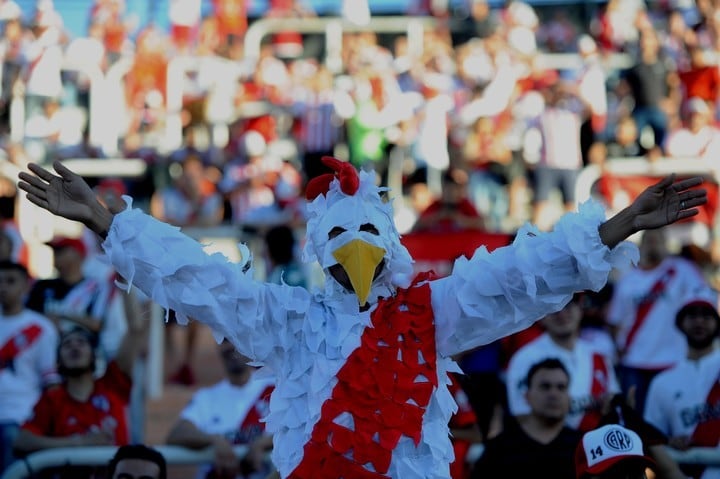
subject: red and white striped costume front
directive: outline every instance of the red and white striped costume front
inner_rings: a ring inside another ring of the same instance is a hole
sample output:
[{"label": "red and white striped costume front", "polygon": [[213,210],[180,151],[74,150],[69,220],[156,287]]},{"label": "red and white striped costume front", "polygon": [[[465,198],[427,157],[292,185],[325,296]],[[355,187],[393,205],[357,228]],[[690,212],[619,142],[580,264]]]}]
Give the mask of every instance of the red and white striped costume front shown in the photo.
[{"label": "red and white striped costume front", "polygon": [[[549,312],[561,309],[576,290],[601,288],[612,268],[637,259],[636,247],[624,243],[610,251],[599,239],[598,226],[604,219],[604,210],[595,202],[582,205],[579,213],[565,216],[550,234],[525,226],[511,246],[488,253],[485,248],[478,249],[471,259],[458,258],[450,275],[441,279],[422,278],[407,289],[412,262],[395,229],[391,205],[383,201],[374,182],[374,174],[361,172],[358,191],[346,195],[337,179],[330,182],[328,192],[309,203],[305,260],[317,260],[326,272],[335,262],[328,252],[357,239],[384,250],[383,266],[373,280],[368,295],[369,310],[359,311],[358,297],[330,277],[312,292],[302,288],[259,282],[243,274],[240,265],[231,263],[221,254],[207,255],[196,241],[132,208],[116,216],[103,247],[120,274],[159,304],[177,311],[179,320],[190,317],[209,325],[218,339],[225,336],[242,352],[275,376],[276,384],[266,421],[267,431],[274,435],[273,461],[282,477],[431,479],[449,477],[449,464],[453,458],[447,423],[457,407],[448,389],[448,372],[458,370],[450,357],[524,328]],[[366,231],[366,224],[374,225],[379,235]],[[328,234],[339,227],[344,232],[336,236]]]}]

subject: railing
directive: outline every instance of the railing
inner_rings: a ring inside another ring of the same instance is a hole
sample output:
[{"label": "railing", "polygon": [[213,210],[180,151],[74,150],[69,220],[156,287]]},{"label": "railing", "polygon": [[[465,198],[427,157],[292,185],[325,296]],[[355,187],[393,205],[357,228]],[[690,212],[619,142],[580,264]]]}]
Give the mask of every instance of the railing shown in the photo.
[{"label": "railing", "polygon": [[[29,477],[41,470],[52,467],[73,466],[106,466],[117,450],[116,446],[99,446],[95,447],[63,448],[49,449],[30,454],[25,459],[16,461],[6,470],[0,479],[21,479]],[[177,446],[161,445],[153,447],[163,455],[168,465],[193,465],[211,463],[214,457],[213,447],[200,450],[193,450]],[[247,453],[247,446],[234,446],[234,452],[239,459]]]},{"label": "railing", "polygon": [[[118,449],[113,446],[102,446],[100,447],[65,448],[50,449],[30,454],[23,460],[16,461],[5,472],[0,479],[24,479],[45,468],[64,466],[101,466],[106,465]],[[161,445],[155,447],[165,458],[168,465],[191,465],[211,463],[214,457],[214,449],[193,450],[177,446]],[[694,465],[702,465],[712,467],[720,467],[720,450],[713,448],[699,447],[683,451],[667,448],[666,449],[671,458],[679,464]],[[479,459],[485,449],[481,443],[471,446],[465,459],[469,463],[474,463]],[[234,452],[239,459],[247,453],[247,446],[234,446]]]}]

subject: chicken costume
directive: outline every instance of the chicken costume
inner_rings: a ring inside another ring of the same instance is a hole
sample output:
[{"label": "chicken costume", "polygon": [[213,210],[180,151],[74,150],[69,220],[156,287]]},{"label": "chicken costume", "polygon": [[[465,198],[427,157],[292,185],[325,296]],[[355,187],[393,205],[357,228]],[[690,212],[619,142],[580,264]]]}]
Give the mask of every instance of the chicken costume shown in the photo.
[{"label": "chicken costume", "polygon": [[[175,310],[182,321],[190,317],[211,326],[217,340],[227,338],[243,353],[270,370],[277,380],[266,421],[267,432],[274,434],[273,461],[282,478],[305,479],[448,478],[453,451],[449,437],[448,421],[457,408],[448,389],[448,372],[460,370],[450,357],[525,328],[548,312],[560,310],[577,290],[602,288],[612,268],[637,260],[636,248],[625,242],[611,250],[602,243],[597,229],[606,217],[600,204],[582,204],[579,213],[565,215],[550,234],[525,226],[512,245],[490,253],[481,246],[470,259],[457,259],[452,274],[439,280],[423,274],[410,283],[412,261],[394,225],[391,205],[383,200],[372,173],[358,173],[347,163],[325,159],[337,174],[320,177],[308,184],[309,210],[304,260],[318,260],[327,275],[323,289],[311,292],[303,288],[255,282],[221,254],[207,255],[196,241],[130,206],[115,217],[103,246],[120,274],[162,306]],[[352,291],[342,286],[328,271],[339,263],[352,284]]]}]

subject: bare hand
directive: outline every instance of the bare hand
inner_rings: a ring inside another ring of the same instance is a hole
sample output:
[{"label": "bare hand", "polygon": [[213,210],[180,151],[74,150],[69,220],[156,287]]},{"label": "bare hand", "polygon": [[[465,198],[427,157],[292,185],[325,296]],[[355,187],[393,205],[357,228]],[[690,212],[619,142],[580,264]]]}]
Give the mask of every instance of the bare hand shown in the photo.
[{"label": "bare hand", "polygon": [[17,186],[26,192],[28,200],[34,204],[56,215],[83,223],[97,232],[107,231],[112,217],[111,213],[99,203],[95,194],[89,186],[81,177],[70,170],[59,161],[55,161],[53,165],[56,175],[36,164],[29,163],[28,167],[33,174],[25,172],[19,173],[20,181]]},{"label": "bare hand", "polygon": [[221,439],[214,442],[214,458],[213,469],[214,477],[219,478],[223,478],[234,479],[237,475],[239,471],[239,462],[234,452],[232,445],[225,439]]},{"label": "bare hand", "polygon": [[701,177],[695,177],[676,182],[674,182],[676,175],[672,174],[642,192],[630,207],[635,217],[634,224],[638,230],[659,228],[687,218],[697,215],[699,211],[697,207],[707,203],[707,191],[703,189],[692,189],[704,182]]}]

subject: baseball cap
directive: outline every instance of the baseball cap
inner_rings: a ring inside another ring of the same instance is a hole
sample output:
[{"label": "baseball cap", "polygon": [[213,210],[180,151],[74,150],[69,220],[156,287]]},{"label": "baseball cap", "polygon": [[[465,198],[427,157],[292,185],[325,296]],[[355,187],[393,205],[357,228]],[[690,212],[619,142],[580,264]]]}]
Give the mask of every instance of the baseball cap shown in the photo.
[{"label": "baseball cap", "polygon": [[589,475],[601,474],[607,471],[612,467],[622,462],[632,462],[646,466],[654,466],[655,462],[644,454],[642,441],[637,433],[620,425],[609,424],[585,433],[577,447],[575,459],[576,475],[577,479],[581,479]]},{"label": "baseball cap", "polygon": [[57,250],[65,248],[72,248],[78,252],[81,256],[85,257],[87,253],[87,249],[84,243],[81,239],[77,238],[73,238],[61,236],[59,237],[55,237],[54,239],[47,243],[53,250]]},{"label": "baseball cap", "polygon": [[708,105],[702,98],[696,97],[691,97],[687,102],[686,106],[688,114],[693,114],[697,113],[702,114],[709,114],[711,113],[710,109]]}]

